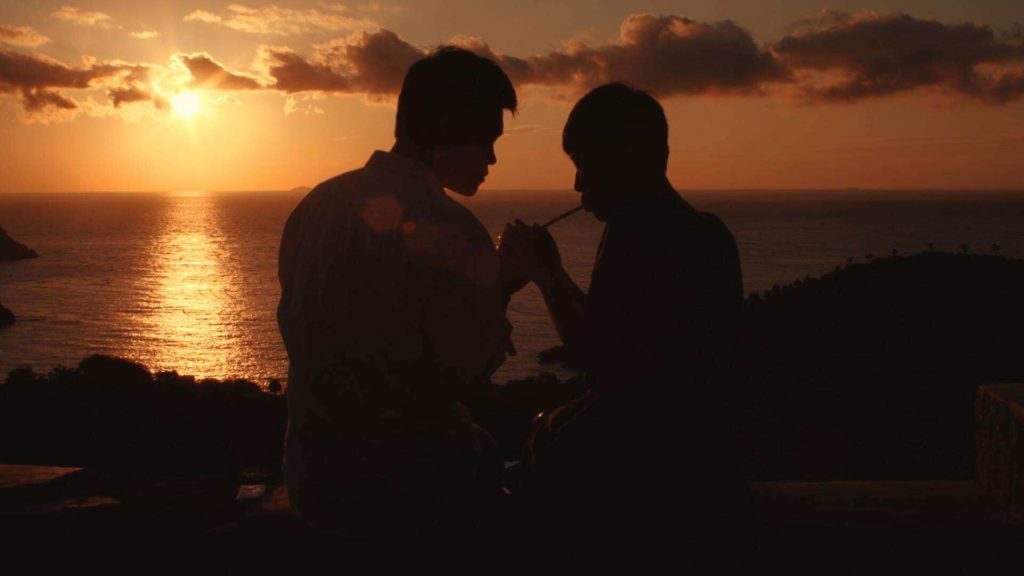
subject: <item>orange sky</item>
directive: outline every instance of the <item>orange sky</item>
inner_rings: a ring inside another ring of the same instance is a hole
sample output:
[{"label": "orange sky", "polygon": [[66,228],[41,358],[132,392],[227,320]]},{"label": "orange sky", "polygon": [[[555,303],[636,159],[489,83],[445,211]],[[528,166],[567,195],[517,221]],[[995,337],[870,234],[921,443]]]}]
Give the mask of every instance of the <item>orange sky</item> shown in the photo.
[{"label": "orange sky", "polygon": [[506,134],[497,144],[498,162],[484,188],[570,188],[573,169],[560,150],[560,129],[575,97],[595,83],[622,78],[659,95],[670,121],[670,177],[679,188],[1024,188],[1024,42],[1014,22],[1024,21],[1024,3],[887,1],[880,4],[790,2],[767,9],[762,2],[607,2],[596,12],[592,2],[485,2],[426,0],[345,4],[312,0],[269,3],[170,1],[19,2],[0,0],[0,192],[115,190],[269,190],[312,184],[362,164],[374,149],[390,147],[394,112],[393,95],[407,61],[433,45],[452,40],[498,59],[520,87],[522,110],[506,120]]}]

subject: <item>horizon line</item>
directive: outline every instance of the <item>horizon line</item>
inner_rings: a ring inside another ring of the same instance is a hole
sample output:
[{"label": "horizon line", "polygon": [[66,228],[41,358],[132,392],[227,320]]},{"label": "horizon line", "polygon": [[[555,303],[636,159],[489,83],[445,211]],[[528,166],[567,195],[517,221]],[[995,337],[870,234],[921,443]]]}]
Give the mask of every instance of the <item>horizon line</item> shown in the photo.
[{"label": "horizon line", "polygon": [[[909,187],[827,187],[775,188],[735,187],[685,188],[677,187],[676,191],[681,193],[690,192],[781,192],[785,193],[798,192],[1024,192],[1024,186],[1018,188],[966,187],[925,188]],[[288,189],[267,188],[263,189],[230,189],[210,190],[188,189],[140,190],[66,190],[0,191],[0,196],[10,195],[51,194],[181,194],[198,193],[203,194],[212,193],[219,194],[254,193],[279,193],[302,192],[306,193],[314,188],[305,185]],[[570,188],[495,188],[491,189],[481,189],[471,198],[475,198],[481,194],[517,192],[575,192]]]}]

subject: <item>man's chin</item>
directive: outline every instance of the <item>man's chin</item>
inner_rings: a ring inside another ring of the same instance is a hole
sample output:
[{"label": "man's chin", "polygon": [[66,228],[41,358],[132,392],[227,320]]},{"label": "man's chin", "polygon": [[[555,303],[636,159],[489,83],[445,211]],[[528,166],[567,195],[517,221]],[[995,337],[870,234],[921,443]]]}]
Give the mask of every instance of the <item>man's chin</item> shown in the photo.
[{"label": "man's chin", "polygon": [[462,196],[470,197],[475,195],[478,191],[483,182],[482,180],[474,183],[468,183],[446,186],[445,187],[454,192]]}]

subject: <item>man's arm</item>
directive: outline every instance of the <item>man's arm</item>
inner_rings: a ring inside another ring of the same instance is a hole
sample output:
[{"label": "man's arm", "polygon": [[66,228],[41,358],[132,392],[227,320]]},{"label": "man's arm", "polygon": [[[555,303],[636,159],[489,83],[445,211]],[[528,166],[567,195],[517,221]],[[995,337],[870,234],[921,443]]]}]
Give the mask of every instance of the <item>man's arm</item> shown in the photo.
[{"label": "man's arm", "polygon": [[564,345],[574,354],[578,354],[582,348],[584,308],[586,295],[575,283],[562,266],[558,265],[556,269],[540,274],[535,281],[540,289],[557,332]]},{"label": "man's arm", "polygon": [[510,261],[515,262],[517,267],[540,288],[550,315],[563,344],[574,354],[580,353],[582,348],[584,307],[586,296],[564,269],[556,243],[547,230],[539,225],[528,226],[519,220],[505,228],[499,252]]}]

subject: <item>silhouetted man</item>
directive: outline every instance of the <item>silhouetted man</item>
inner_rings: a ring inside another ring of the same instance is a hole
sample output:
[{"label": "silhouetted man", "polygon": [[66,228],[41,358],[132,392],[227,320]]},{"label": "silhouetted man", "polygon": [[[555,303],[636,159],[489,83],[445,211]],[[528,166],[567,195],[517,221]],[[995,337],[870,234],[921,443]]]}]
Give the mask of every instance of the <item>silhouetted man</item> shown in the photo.
[{"label": "silhouetted man", "polygon": [[595,88],[575,105],[563,131],[563,147],[576,166],[575,185],[585,209],[606,224],[587,294],[564,271],[555,242],[544,228],[516,222],[505,229],[500,250],[504,258],[516,262],[540,288],[558,332],[569,352],[581,359],[588,390],[584,396],[541,418],[525,448],[528,494],[548,516],[539,522],[553,526],[552,540],[588,542],[588,555],[649,546],[685,554],[746,536],[747,493],[723,404],[742,303],[742,281],[736,244],[728,228],[714,215],[697,211],[679,196],[665,176],[668,157],[667,122],[661,106],[650,95],[618,83]]},{"label": "silhouetted man", "polygon": [[466,197],[474,194],[496,160],[493,145],[503,132],[503,110],[515,111],[517,100],[512,84],[496,63],[463,50],[445,47],[411,66],[398,99],[394,146],[390,152],[375,151],[365,166],[321,183],[303,199],[287,221],[281,244],[279,270],[282,292],[277,318],[290,359],[285,477],[293,507],[309,522],[358,536],[437,529],[439,524],[464,522],[470,509],[500,490],[501,457],[489,436],[471,422],[461,402],[488,390],[490,374],[503,362],[511,328],[504,314],[510,290],[502,288],[500,264],[488,232],[466,208],[446,195],[444,187]]}]

